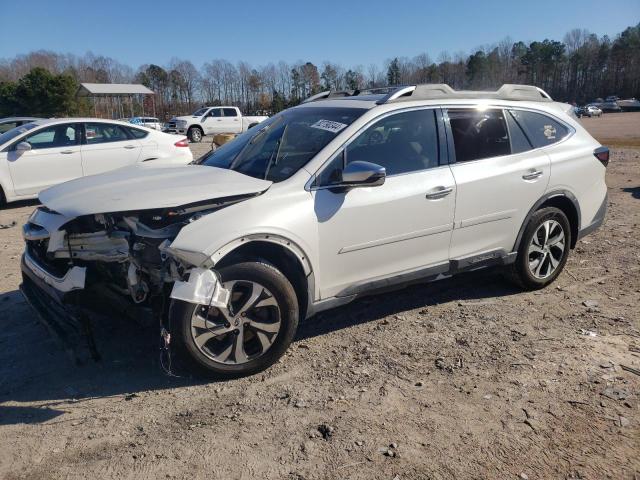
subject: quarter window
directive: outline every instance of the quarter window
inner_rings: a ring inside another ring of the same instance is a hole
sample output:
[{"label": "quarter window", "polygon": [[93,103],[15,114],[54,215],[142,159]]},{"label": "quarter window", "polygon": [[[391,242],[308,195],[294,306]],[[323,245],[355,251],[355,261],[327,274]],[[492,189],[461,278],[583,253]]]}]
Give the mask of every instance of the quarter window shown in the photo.
[{"label": "quarter window", "polygon": [[506,155],[512,152],[503,111],[498,109],[490,110],[466,109],[456,109],[448,111],[454,143],[456,162],[464,162]]},{"label": "quarter window", "polygon": [[23,140],[29,143],[32,149],[40,149],[62,147],[76,145],[79,137],[78,132],[78,125],[62,124],[40,130],[28,136]]},{"label": "quarter window", "polygon": [[129,138],[126,133],[125,128],[119,125],[104,123],[87,123],[85,128],[86,142],[88,145],[113,142],[121,141],[125,141]]},{"label": "quarter window", "polygon": [[439,165],[438,150],[438,136],[435,112],[431,108],[400,113],[388,116],[378,121],[368,128],[346,147],[346,162],[363,161],[371,162],[385,167],[387,175],[406,173],[435,167]]},{"label": "quarter window", "polygon": [[561,123],[546,115],[540,113],[522,110],[510,110],[510,113],[522,128],[532,145],[536,148],[547,146],[557,142],[566,137],[569,133],[569,129]]},{"label": "quarter window", "polygon": [[148,134],[148,132],[141,130],[136,128],[126,127],[126,129],[130,135],[134,138],[139,139],[145,138]]}]

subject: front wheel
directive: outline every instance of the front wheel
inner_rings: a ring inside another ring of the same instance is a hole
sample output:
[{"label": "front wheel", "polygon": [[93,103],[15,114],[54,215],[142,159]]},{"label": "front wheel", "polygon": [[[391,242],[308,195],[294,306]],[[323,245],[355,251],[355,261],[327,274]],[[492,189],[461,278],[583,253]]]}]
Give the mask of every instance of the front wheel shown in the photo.
[{"label": "front wheel", "polygon": [[188,130],[187,135],[190,141],[194,143],[199,143],[202,139],[203,134],[202,130],[198,127],[190,127]]},{"label": "front wheel", "polygon": [[176,340],[177,354],[199,369],[219,378],[231,378],[254,374],[268,368],[284,354],[296,332],[299,314],[296,294],[291,284],[283,274],[273,266],[260,262],[244,262],[219,269],[223,286],[231,292],[228,308],[218,308],[175,301],[170,312],[170,326]]},{"label": "front wheel", "polygon": [[533,214],[526,227],[519,247],[516,261],[510,266],[509,277],[524,289],[537,289],[542,288],[554,281],[563,269],[568,257],[571,243],[571,231],[569,222],[565,214],[560,209],[553,207],[548,207],[537,211]]}]

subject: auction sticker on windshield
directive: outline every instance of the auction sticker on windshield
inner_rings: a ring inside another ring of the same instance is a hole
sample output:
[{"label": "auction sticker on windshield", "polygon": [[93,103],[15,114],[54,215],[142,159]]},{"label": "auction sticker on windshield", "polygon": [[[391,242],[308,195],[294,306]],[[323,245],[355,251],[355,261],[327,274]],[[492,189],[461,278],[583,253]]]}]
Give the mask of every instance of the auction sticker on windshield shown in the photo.
[{"label": "auction sticker on windshield", "polygon": [[319,120],[310,127],[320,129],[334,133],[337,133],[348,126],[345,124],[328,120]]}]

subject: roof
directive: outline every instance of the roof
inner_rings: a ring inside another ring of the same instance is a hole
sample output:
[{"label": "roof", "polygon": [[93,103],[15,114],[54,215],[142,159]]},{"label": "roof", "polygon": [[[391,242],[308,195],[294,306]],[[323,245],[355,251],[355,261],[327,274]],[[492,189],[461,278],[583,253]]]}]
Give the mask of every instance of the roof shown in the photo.
[{"label": "roof", "polygon": [[106,96],[129,95],[139,94],[148,95],[154,95],[153,91],[141,84],[119,84],[113,83],[109,84],[103,83],[81,83],[78,91],[78,95],[83,96]]},{"label": "roof", "polygon": [[38,120],[41,118],[33,117],[16,116],[14,117],[10,117],[0,118],[0,123],[6,123],[14,121],[34,120]]}]

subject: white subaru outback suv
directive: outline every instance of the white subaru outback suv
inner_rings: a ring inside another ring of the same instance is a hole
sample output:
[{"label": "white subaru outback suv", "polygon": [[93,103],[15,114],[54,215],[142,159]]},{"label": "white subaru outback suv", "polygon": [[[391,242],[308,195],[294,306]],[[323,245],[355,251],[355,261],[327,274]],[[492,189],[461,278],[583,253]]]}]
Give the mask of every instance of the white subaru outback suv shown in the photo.
[{"label": "white subaru outback suv", "polygon": [[448,85],[419,85],[376,92],[324,92],[271,118],[201,159],[200,165],[147,169],[138,166],[76,180],[48,189],[39,196],[44,206],[37,209],[24,227],[23,290],[27,299],[47,321],[78,319],[102,297],[117,297],[160,318],[162,336],[174,353],[209,372],[224,377],[252,374],[268,367],[281,357],[294,337],[298,322],[320,311],[345,304],[362,295],[418,281],[435,280],[482,267],[501,266],[525,289],[543,288],[558,276],[577,240],[603,223],[607,202],[605,174],[609,153],[569,114],[571,106],[555,102],[544,92],[532,86],[506,85],[494,92],[453,91]]}]

